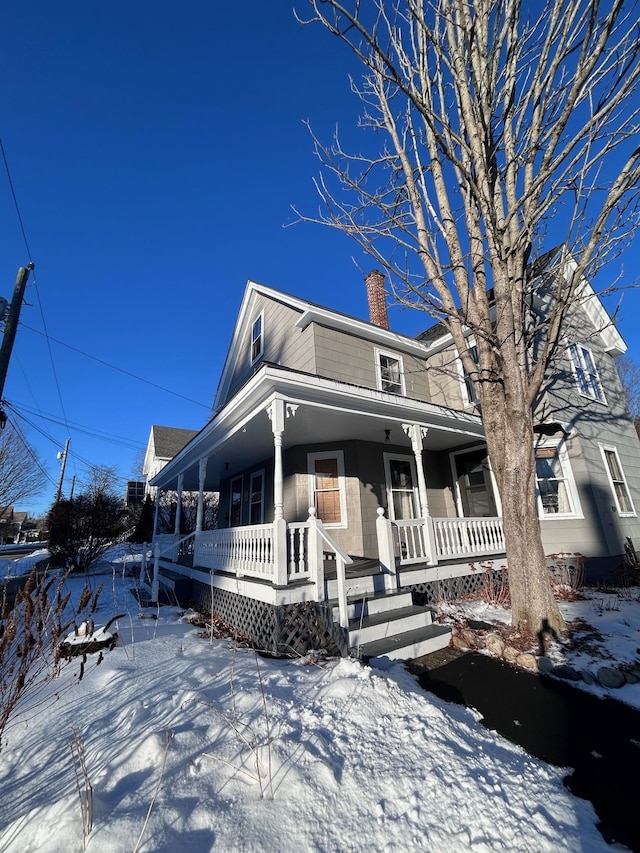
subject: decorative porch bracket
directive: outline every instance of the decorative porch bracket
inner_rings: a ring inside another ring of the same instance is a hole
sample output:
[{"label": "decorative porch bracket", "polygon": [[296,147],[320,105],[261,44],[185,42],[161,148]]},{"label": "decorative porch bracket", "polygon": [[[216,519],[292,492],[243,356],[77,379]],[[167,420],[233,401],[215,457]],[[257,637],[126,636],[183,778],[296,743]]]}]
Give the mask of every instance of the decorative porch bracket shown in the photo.
[{"label": "decorative porch bracket", "polygon": [[402,423],[402,427],[405,433],[410,437],[412,449],[415,457],[418,482],[418,490],[420,506],[420,517],[424,519],[424,536],[427,555],[427,564],[432,565],[437,562],[433,526],[429,514],[427,486],[423,466],[423,441],[428,432],[427,428],[417,424]]}]

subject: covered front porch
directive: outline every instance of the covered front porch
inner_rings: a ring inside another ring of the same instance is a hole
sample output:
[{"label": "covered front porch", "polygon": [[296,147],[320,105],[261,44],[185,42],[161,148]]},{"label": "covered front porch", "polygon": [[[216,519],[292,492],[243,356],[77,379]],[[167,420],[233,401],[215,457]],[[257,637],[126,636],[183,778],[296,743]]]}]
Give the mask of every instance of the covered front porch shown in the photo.
[{"label": "covered front porch", "polygon": [[[245,393],[220,412],[150,484],[158,488],[151,582],[152,599],[158,600],[163,572],[175,572],[210,590],[211,601],[218,591],[276,608],[314,603],[327,608],[338,629],[348,634],[348,647],[353,647],[353,597],[397,599],[400,593],[452,577],[475,574],[473,565],[504,557],[502,520],[486,497],[488,489],[456,462],[457,454],[469,460],[482,444],[482,427],[477,416],[393,395],[313,377],[303,377],[267,364],[249,382]],[[181,535],[181,503],[184,490],[198,493],[195,531]],[[159,532],[158,513],[161,492],[174,494],[173,532]],[[205,530],[203,504],[205,492],[219,492],[218,528]],[[468,481],[467,495],[455,494],[457,473]],[[367,564],[367,589],[354,569]],[[476,506],[486,514],[479,516],[461,515]],[[325,460],[337,460],[332,470]],[[481,479],[489,476],[479,468]],[[323,465],[312,468],[318,458]]]}]

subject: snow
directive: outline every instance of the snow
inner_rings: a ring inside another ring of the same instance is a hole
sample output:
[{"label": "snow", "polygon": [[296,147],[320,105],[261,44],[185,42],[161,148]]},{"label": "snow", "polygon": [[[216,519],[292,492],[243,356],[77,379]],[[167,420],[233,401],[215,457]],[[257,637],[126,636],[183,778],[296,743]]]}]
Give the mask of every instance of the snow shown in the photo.
[{"label": "snow", "polygon": [[[525,751],[482,726],[476,711],[445,703],[422,690],[400,663],[383,672],[349,659],[278,660],[263,657],[228,640],[206,639],[184,611],[170,607],[141,611],[129,590],[136,582],[117,559],[90,578],[91,585],[105,584],[94,622],[102,626],[118,613],[119,644],[114,650],[89,656],[81,681],[75,659],[13,718],[4,734],[0,765],[0,849],[8,853],[90,851],[117,853],[124,851],[326,851],[597,851],[610,849],[596,828],[597,818],[590,802],[574,797],[562,784],[566,771],[530,757]],[[567,616],[595,623],[602,636],[600,652],[633,656],[640,641],[640,605],[631,593],[627,600],[595,598],[563,604]],[[86,771],[93,790],[93,826],[83,839],[81,767],[69,748],[74,741],[83,746]],[[475,604],[472,619],[504,618],[506,613]],[[615,696],[640,707],[637,685],[627,684]],[[596,666],[598,654],[581,651],[580,666]],[[76,594],[87,578],[71,579]],[[571,664],[573,651],[557,649]],[[583,689],[609,691],[586,684]]]}]

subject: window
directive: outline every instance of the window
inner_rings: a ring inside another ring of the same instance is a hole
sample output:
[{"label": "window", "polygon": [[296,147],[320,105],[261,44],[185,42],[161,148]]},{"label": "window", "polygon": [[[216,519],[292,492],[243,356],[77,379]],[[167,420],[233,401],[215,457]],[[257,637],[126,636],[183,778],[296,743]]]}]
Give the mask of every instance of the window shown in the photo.
[{"label": "window", "polygon": [[264,520],[264,504],[263,500],[264,488],[264,475],[262,471],[251,473],[250,486],[250,519],[249,523],[253,525],[262,524]]},{"label": "window", "polygon": [[263,352],[263,314],[261,314],[253,321],[251,332],[251,362],[252,364],[262,356]]},{"label": "window", "polygon": [[[475,383],[472,380],[469,375],[465,372],[460,360],[460,368],[464,382],[466,395],[466,404],[477,406],[480,402]],[[468,347],[468,351],[476,365],[478,362],[478,355],[476,343],[471,343]]]},{"label": "window", "polygon": [[317,516],[326,526],[346,526],[346,503],[345,490],[344,463],[342,451],[321,453],[313,453],[308,455],[308,468],[310,476],[310,499],[316,510]]},{"label": "window", "polygon": [[601,448],[606,466],[611,488],[616,502],[617,509],[620,515],[635,515],[635,510],[629,492],[624,474],[621,467],[617,451],[615,447],[601,446]]},{"label": "window", "polygon": [[577,493],[575,487],[567,454],[563,447],[559,445],[539,445],[535,451],[536,475],[539,503],[542,517],[558,517],[575,516],[579,514]]},{"label": "window", "polygon": [[592,352],[585,346],[578,344],[572,344],[569,348],[569,352],[577,385],[581,394],[588,397],[593,400],[604,403],[606,402],[593,357]]},{"label": "window", "polygon": [[392,520],[412,519],[418,517],[418,503],[416,493],[416,479],[415,462],[412,457],[385,454],[384,457],[389,515]]},{"label": "window", "polygon": [[400,395],[405,395],[403,368],[402,361],[399,357],[377,350],[376,355],[377,378],[379,390]]},{"label": "window", "polygon": [[230,494],[230,502],[229,525],[232,527],[239,526],[241,522],[242,496],[242,478],[240,477],[232,480]]}]

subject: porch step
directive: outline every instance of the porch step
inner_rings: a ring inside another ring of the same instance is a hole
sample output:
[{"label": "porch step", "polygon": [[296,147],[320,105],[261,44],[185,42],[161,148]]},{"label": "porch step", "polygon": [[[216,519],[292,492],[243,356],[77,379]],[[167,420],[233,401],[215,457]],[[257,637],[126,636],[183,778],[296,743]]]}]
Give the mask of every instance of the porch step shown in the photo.
[{"label": "porch step", "polygon": [[349,641],[350,647],[358,647],[370,642],[391,637],[401,633],[405,633],[431,624],[431,613],[427,608],[416,605],[410,606],[378,613],[359,619],[351,620],[349,628]]},{"label": "porch step", "polygon": [[[409,607],[413,604],[413,596],[411,591],[399,591],[397,592],[374,596],[361,595],[349,596],[347,600],[347,610],[349,621],[355,620],[376,614]],[[332,603],[334,621],[339,621],[339,606],[334,599]]]},{"label": "porch step", "polygon": [[437,624],[430,624],[423,627],[386,638],[373,641],[360,646],[358,652],[361,659],[374,665],[381,665],[386,660],[408,660],[438,651],[448,646],[451,638],[451,630],[448,626]]},{"label": "porch step", "polygon": [[175,604],[177,600],[180,604],[188,602],[191,597],[192,583],[190,578],[162,566],[160,566],[159,580],[161,595],[164,590],[166,597]]}]

